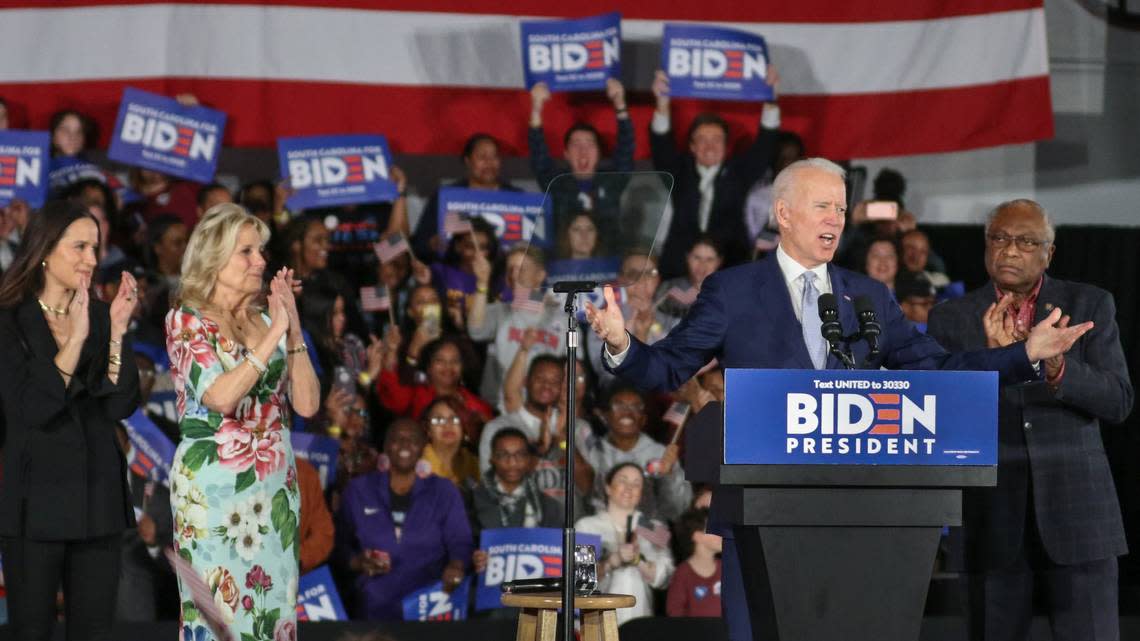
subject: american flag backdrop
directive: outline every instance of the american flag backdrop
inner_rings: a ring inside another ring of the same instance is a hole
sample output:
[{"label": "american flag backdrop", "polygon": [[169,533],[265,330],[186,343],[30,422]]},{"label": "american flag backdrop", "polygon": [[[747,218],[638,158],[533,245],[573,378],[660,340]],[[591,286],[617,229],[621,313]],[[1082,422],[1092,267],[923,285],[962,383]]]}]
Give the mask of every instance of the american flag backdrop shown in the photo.
[{"label": "american flag backdrop", "polygon": [[[632,93],[631,114],[639,133],[646,130],[653,106],[648,92],[664,22],[679,21],[728,26],[764,35],[779,73],[784,126],[802,134],[811,153],[836,158],[887,156],[968,149],[1048,138],[1053,132],[1043,0],[803,0],[796,2],[582,0],[566,6],[539,0],[222,0],[212,3],[123,0],[10,0],[0,12],[0,92],[14,113],[13,127],[44,128],[53,110],[75,107],[95,117],[106,145],[125,85],[172,96],[185,92],[228,114],[225,144],[233,146],[273,146],[277,137],[358,132],[386,133],[395,153],[458,153],[466,136],[482,130],[502,140],[506,154],[524,155],[529,98],[524,89],[518,26],[522,18],[578,17],[614,11],[622,13],[623,73]],[[611,109],[600,91],[595,95],[558,95],[546,112],[546,130],[555,153],[561,152],[561,133],[576,120],[592,121],[611,141],[616,127]],[[752,134],[759,114],[756,104],[678,100],[673,109],[679,137],[694,114],[712,108],[728,117],[735,137]],[[638,156],[648,157],[647,136],[638,135]]]}]

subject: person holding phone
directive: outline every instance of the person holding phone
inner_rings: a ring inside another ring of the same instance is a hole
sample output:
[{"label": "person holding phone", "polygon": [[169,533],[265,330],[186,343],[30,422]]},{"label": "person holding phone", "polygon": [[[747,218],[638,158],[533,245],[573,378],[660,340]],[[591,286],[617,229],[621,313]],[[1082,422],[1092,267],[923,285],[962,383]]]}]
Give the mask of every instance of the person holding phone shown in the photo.
[{"label": "person holding phone", "polygon": [[470,427],[472,433],[468,436],[474,440],[483,426],[494,414],[492,407],[483,399],[468,390],[463,384],[464,371],[470,369],[470,359],[460,339],[454,336],[446,335],[429,343],[423,350],[425,381],[405,383],[398,376],[395,346],[401,342],[399,328],[392,327],[384,342],[388,347],[383,368],[376,382],[376,390],[381,406],[399,417],[419,417],[433,400],[440,396],[454,395],[461,399],[464,406],[475,418]]},{"label": "person holding phone", "polygon": [[6,436],[3,453],[5,474],[0,485],[0,538],[11,628],[15,639],[50,639],[55,622],[57,589],[63,584],[68,639],[105,638],[112,626],[120,569],[120,545],[123,532],[136,526],[123,453],[116,439],[115,425],[138,409],[140,380],[129,341],[123,340],[139,296],[136,283],[128,272],[122,272],[120,289],[110,305],[92,298],[91,279],[96,266],[99,226],[84,205],[56,202],[46,206],[30,219],[22,247],[0,283],[0,392]]}]

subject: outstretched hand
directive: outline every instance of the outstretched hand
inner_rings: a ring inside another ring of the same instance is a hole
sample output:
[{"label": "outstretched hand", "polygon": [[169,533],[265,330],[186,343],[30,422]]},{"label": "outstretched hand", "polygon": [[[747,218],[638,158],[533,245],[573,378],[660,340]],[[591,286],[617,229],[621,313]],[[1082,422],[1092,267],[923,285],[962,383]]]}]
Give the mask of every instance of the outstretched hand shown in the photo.
[{"label": "outstretched hand", "polygon": [[1063,314],[1061,308],[1054,308],[1046,318],[1033,327],[1026,341],[1026,353],[1031,362],[1041,361],[1051,359],[1066,353],[1078,339],[1094,327],[1094,323],[1090,321],[1067,327],[1062,321]]},{"label": "outstretched hand", "polygon": [[623,313],[615,298],[612,286],[606,285],[602,291],[607,305],[604,309],[599,309],[590,302],[586,301],[586,318],[595,334],[605,342],[611,353],[620,353],[629,347],[629,338],[626,331]]}]

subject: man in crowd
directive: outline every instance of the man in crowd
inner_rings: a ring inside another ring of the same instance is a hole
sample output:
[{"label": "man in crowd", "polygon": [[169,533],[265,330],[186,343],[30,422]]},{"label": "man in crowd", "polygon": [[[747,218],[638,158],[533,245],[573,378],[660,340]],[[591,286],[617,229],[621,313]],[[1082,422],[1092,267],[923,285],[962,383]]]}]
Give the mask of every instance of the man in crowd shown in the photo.
[{"label": "man in crowd", "polygon": [[[1030,200],[1014,200],[995,207],[986,227],[985,267],[992,281],[962,298],[934,307],[930,315],[929,334],[949,349],[973,349],[1023,342],[1029,328],[1042,319],[1055,320],[1055,309],[1066,310],[1061,322],[1092,320],[1096,326],[1068,351],[1043,360],[1044,378],[1000,390],[998,481],[996,487],[971,490],[964,501],[967,563],[971,573],[970,606],[972,630],[976,639],[1028,639],[1036,587],[1041,589],[1048,605],[1054,639],[1119,640],[1117,557],[1128,552],[1119,503],[1101,439],[1101,421],[1118,424],[1129,415],[1134,397],[1116,323],[1114,298],[1107,292],[1091,285],[1050,278],[1045,272],[1055,251],[1054,231],[1042,206]],[[988,333],[986,325],[1000,329]]]},{"label": "man in crowd", "polygon": [[595,484],[592,500],[595,510],[604,512],[606,494],[603,479],[607,471],[620,463],[635,462],[647,475],[640,508],[650,518],[669,520],[676,518],[689,506],[692,494],[691,486],[685,479],[683,470],[677,462],[679,449],[675,443],[665,446],[643,433],[648,420],[644,397],[636,390],[626,385],[614,390],[604,411],[604,417],[610,430],[603,436],[590,436],[581,453],[594,472]]},{"label": "man in crowd", "polygon": [[895,286],[895,295],[900,307],[907,319],[914,323],[918,330],[925,333],[927,329],[928,316],[936,301],[936,294],[934,286],[922,272],[902,272],[896,277]]},{"label": "man in crowd", "polygon": [[[673,190],[673,213],[663,250],[661,268],[664,279],[679,276],[685,273],[684,256],[700,234],[709,234],[722,246],[726,265],[738,264],[750,258],[749,233],[744,217],[745,199],[751,186],[770,166],[775,149],[780,118],[779,109],[774,103],[764,103],[759,130],[753,143],[746,152],[732,157],[728,156],[729,126],[717,114],[707,113],[697,116],[689,127],[687,153],[680,153],[675,144],[671,127],[668,75],[658,69],[653,85],[656,107],[651,126],[651,147],[655,170],[671,173],[676,178]],[[774,69],[770,67],[772,85],[776,82]]]},{"label": "man in crowd", "polygon": [[[844,169],[825,159],[814,158],[791,163],[774,181],[774,205],[781,238],[774,257],[714,273],[704,281],[698,299],[683,322],[664,339],[650,347],[631,337],[610,288],[605,289],[607,307],[601,311],[587,302],[587,317],[595,332],[604,342],[605,363],[614,373],[647,389],[676,389],[714,357],[725,367],[820,369],[842,367],[822,339],[817,300],[822,293],[833,293],[840,304],[840,317],[847,334],[858,328],[850,299],[867,295],[883,324],[878,357],[869,360],[865,344],[854,347],[857,361],[872,369],[955,369],[999,371],[1003,382],[1012,383],[1039,378],[1040,361],[1063,354],[1093,323],[1083,323],[1070,327],[1053,327],[1062,316],[1059,308],[1034,327],[1025,342],[995,350],[950,354],[907,322],[884,285],[864,276],[831,265],[844,227],[847,206]],[[757,527],[726,527],[741,499],[739,493],[722,486],[714,491],[711,517],[712,529],[725,535],[725,604],[731,639],[761,637],[775,629],[773,606],[767,593],[761,544]],[[741,618],[741,591],[747,597],[749,621]]]}]

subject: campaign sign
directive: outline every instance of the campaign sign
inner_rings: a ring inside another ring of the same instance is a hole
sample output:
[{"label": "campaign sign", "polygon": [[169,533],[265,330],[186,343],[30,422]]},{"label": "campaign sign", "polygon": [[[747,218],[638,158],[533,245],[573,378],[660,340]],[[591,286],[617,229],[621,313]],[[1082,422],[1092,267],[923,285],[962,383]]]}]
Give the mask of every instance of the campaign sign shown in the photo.
[{"label": "campaign sign", "polygon": [[112,159],[128,165],[144,168],[196,182],[207,183],[213,181],[221,148],[226,119],[224,112],[200,106],[185,106],[170,98],[127,87],[124,91],[108,155]]},{"label": "campaign sign", "polygon": [[461,621],[467,619],[471,577],[467,577],[450,593],[443,590],[442,581],[438,581],[433,584],[412,593],[402,600],[403,615],[404,621]]},{"label": "campaign sign", "polygon": [[769,58],[766,43],[762,37],[738,30],[674,24],[665,24],[662,49],[662,66],[669,78],[669,96],[725,100],[752,101],[768,101],[774,98],[773,88],[767,83]]},{"label": "campaign sign", "polygon": [[122,422],[133,449],[133,455],[127,463],[131,470],[140,475],[168,486],[171,468],[177,446],[146,415],[140,408]]},{"label": "campaign sign", "polygon": [[339,443],[335,438],[307,432],[291,431],[291,442],[295,455],[308,461],[317,469],[320,479],[322,489],[326,489],[335,482],[339,449]]},{"label": "campaign sign", "polygon": [[298,621],[347,621],[348,617],[338,593],[328,566],[323,565],[301,576],[298,582],[296,613]]},{"label": "campaign sign", "polygon": [[[480,538],[480,548],[488,554],[486,570],[479,576],[475,607],[477,611],[501,607],[501,583],[511,580],[562,576],[562,530],[555,528],[496,528],[482,530]],[[600,536],[576,531],[574,540],[577,545],[594,545],[596,558],[601,558],[602,545]]]},{"label": "campaign sign", "polygon": [[725,379],[725,464],[830,464],[994,466],[997,462],[997,372],[976,372],[860,370],[769,370],[727,369]]},{"label": "campaign sign", "polygon": [[523,21],[520,26],[525,84],[528,89],[540,82],[546,82],[551,91],[578,91],[603,89],[608,78],[620,76],[621,15],[615,12],[577,20]]},{"label": "campaign sign", "polygon": [[397,185],[390,177],[391,158],[386,138],[380,135],[335,135],[277,139],[280,170],[295,192],[286,202],[291,209],[302,209],[369,202],[394,201],[398,195]]},{"label": "campaign sign", "polygon": [[60,156],[51,159],[49,164],[48,183],[49,189],[53,192],[61,192],[73,184],[85,180],[94,180],[107,184],[107,176],[98,166],[84,159],[77,157]]},{"label": "campaign sign", "polygon": [[[551,209],[544,205],[544,194],[520,192],[479,190],[451,187],[439,189],[438,208],[437,214],[440,230],[445,230],[445,220],[448,213],[466,214],[467,218],[480,217],[494,227],[496,236],[504,247],[521,242],[529,242],[537,246],[548,247],[552,241],[553,229]],[[441,247],[445,247],[447,243],[441,243]]]},{"label": "campaign sign", "polygon": [[50,155],[50,134],[45,131],[28,131],[2,130],[0,134],[0,206],[6,205],[14,199],[19,199],[26,202],[34,209],[41,207],[45,201],[48,184],[48,170]]}]

